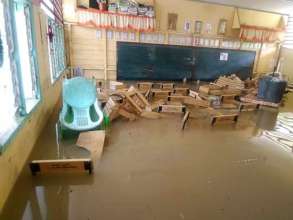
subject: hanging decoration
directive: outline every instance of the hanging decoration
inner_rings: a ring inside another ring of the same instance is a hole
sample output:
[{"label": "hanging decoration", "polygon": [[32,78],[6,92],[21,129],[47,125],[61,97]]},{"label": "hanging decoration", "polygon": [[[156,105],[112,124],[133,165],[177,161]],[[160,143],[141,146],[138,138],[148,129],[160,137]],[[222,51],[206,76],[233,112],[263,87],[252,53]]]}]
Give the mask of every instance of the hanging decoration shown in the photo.
[{"label": "hanging decoration", "polygon": [[244,41],[262,43],[273,43],[279,40],[279,35],[284,31],[283,29],[275,28],[270,28],[254,26],[246,25],[241,25],[240,30],[240,37],[239,35],[240,40]]},{"label": "hanging decoration", "polygon": [[128,30],[143,31],[147,32],[155,30],[155,17],[139,16],[127,15],[96,10],[94,9],[77,9],[77,19],[79,24],[82,25],[98,28],[114,29],[126,31]]},{"label": "hanging decoration", "polygon": [[50,24],[48,24],[48,30],[47,35],[49,39],[50,43],[53,43],[53,39],[54,35],[52,25]]}]

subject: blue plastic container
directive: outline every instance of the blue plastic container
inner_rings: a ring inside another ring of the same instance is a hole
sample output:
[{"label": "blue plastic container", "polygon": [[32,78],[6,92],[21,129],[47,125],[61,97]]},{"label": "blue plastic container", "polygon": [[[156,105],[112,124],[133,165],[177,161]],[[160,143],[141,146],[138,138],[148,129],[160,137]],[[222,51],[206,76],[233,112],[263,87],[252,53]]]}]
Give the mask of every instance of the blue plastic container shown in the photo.
[{"label": "blue plastic container", "polygon": [[260,99],[264,101],[275,103],[280,103],[286,90],[287,85],[287,81],[281,79],[277,77],[269,76],[267,76],[260,79],[259,84],[258,95],[258,99]]}]

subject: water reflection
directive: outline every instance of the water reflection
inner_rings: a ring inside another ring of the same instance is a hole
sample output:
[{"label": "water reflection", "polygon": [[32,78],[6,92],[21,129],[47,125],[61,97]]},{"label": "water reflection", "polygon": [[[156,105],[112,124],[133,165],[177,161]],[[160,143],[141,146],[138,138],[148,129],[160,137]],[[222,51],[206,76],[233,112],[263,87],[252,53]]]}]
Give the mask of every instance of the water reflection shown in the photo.
[{"label": "water reflection", "polygon": [[277,116],[276,126],[271,130],[266,130],[262,132],[262,136],[265,137],[273,142],[277,144],[286,150],[290,152],[292,152],[293,148],[293,113],[279,113],[278,118]]}]

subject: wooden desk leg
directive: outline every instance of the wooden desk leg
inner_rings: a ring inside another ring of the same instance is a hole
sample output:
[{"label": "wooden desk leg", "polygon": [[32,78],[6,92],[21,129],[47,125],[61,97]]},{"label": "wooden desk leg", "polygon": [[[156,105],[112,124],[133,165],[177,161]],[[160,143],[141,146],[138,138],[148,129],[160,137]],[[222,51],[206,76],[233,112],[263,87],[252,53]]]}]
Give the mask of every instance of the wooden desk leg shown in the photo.
[{"label": "wooden desk leg", "polygon": [[211,124],[213,127],[216,122],[217,118],[215,117],[213,117],[211,123]]}]

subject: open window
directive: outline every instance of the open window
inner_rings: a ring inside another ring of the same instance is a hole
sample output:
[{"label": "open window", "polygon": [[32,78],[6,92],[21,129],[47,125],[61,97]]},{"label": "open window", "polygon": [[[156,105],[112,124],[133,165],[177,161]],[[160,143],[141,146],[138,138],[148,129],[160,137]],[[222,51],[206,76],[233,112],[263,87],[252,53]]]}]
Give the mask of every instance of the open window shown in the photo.
[{"label": "open window", "polygon": [[1,103],[0,112],[0,151],[2,145],[6,142],[19,125],[28,113],[29,114],[36,105],[40,99],[40,91],[38,75],[38,66],[37,62],[34,31],[32,7],[30,0],[18,1],[20,0],[1,0],[0,3],[0,54],[0,99]]}]

